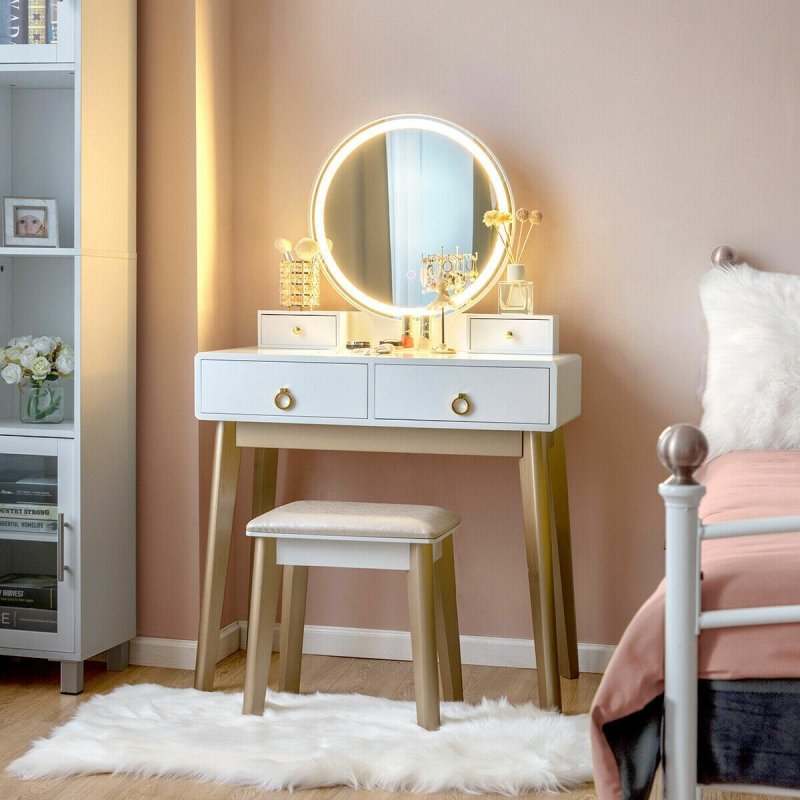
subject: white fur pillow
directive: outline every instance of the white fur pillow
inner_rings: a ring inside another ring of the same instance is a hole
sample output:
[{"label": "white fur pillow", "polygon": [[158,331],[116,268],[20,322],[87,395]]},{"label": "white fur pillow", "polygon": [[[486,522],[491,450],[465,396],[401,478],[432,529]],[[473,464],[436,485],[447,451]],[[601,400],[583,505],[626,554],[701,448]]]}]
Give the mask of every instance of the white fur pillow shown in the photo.
[{"label": "white fur pillow", "polygon": [[700,285],[700,297],[709,333],[706,386],[703,396],[704,411],[701,426],[709,441],[709,459],[733,450],[769,450],[800,449],[800,276],[757,271],[744,263],[732,269],[715,269],[704,275]]}]

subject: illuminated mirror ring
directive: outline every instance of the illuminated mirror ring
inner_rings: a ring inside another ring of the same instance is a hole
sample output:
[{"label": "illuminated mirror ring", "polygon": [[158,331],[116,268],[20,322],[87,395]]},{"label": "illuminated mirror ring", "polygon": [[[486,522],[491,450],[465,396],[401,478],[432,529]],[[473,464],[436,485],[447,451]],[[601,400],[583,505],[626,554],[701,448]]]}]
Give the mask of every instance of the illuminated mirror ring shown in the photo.
[{"label": "illuminated mirror ring", "polygon": [[[478,137],[457,125],[437,118],[423,115],[399,115],[384,118],[370,123],[354,131],[335,147],[325,161],[315,181],[310,204],[310,224],[312,236],[320,246],[323,271],[336,290],[349,302],[363,310],[387,317],[396,318],[406,315],[423,316],[439,312],[426,306],[400,306],[385,302],[370,295],[350,279],[337,261],[333,251],[328,242],[331,237],[325,226],[325,210],[329,192],[334,177],[346,159],[360,147],[376,137],[395,131],[412,130],[435,133],[446,137],[468,151],[484,171],[494,196],[494,209],[514,213],[513,199],[508,178],[494,155]],[[454,308],[464,309],[474,304],[489,291],[506,263],[507,257],[500,237],[496,236],[490,256],[482,265],[478,277],[461,292],[452,298]]]}]

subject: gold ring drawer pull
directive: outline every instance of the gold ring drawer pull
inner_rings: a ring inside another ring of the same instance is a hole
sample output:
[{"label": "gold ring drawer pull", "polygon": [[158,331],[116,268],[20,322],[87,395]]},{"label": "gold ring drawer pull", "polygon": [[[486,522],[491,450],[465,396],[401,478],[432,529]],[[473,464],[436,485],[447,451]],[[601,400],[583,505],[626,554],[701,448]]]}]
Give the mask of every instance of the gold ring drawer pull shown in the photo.
[{"label": "gold ring drawer pull", "polygon": [[454,413],[460,416],[468,415],[472,409],[472,405],[469,399],[465,393],[460,393],[454,399],[451,404],[451,408]]},{"label": "gold ring drawer pull", "polygon": [[299,326],[294,326],[292,330],[292,333],[299,336],[302,332],[302,328]]},{"label": "gold ring drawer pull", "polygon": [[274,399],[275,406],[282,411],[286,411],[292,408],[295,403],[295,399],[288,389],[287,387],[282,387],[276,395]]},{"label": "gold ring drawer pull", "polygon": [[505,335],[505,338],[509,340],[513,339],[514,335],[513,331],[512,330],[508,330]]}]

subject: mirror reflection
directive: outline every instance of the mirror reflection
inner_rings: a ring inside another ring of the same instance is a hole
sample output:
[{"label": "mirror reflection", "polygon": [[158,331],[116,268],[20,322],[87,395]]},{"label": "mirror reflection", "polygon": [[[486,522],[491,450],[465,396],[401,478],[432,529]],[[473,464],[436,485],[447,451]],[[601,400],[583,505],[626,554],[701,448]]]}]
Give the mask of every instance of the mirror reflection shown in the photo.
[{"label": "mirror reflection", "polygon": [[496,206],[497,199],[485,170],[467,149],[450,138],[432,131],[406,128],[375,136],[359,146],[344,160],[331,181],[324,207],[324,224],[327,237],[332,241],[336,261],[348,279],[370,297],[393,306],[420,307],[428,305],[435,297],[426,285],[423,259],[442,254],[478,254],[473,266],[479,274],[488,263],[495,246],[497,231],[482,224],[483,213]]}]

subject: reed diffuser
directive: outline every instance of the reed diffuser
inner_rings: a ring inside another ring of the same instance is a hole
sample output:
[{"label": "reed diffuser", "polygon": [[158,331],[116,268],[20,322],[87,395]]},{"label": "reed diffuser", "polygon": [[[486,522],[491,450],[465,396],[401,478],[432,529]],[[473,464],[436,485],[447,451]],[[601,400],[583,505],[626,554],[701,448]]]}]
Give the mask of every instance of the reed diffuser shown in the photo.
[{"label": "reed diffuser", "polygon": [[[529,315],[533,314],[533,283],[525,279],[525,266],[522,262],[522,257],[535,226],[542,222],[542,213],[537,210],[531,211],[524,208],[518,208],[513,216],[510,212],[491,210],[484,214],[483,221],[485,225],[496,229],[509,261],[506,279],[498,282],[498,310],[500,314],[518,314]],[[519,226],[513,226],[515,219]]]}]

